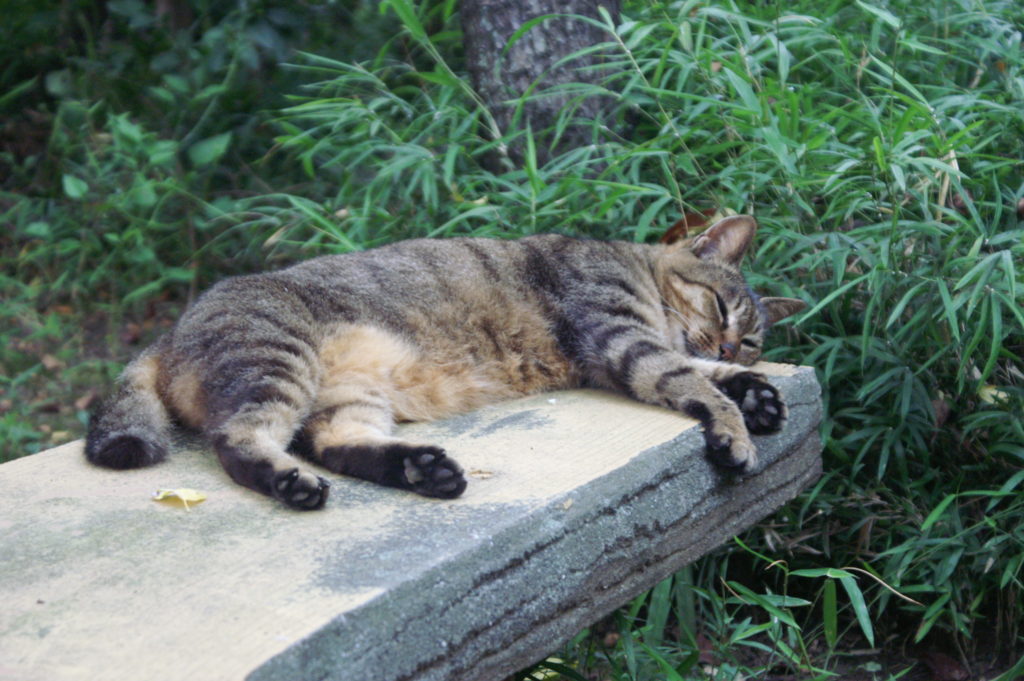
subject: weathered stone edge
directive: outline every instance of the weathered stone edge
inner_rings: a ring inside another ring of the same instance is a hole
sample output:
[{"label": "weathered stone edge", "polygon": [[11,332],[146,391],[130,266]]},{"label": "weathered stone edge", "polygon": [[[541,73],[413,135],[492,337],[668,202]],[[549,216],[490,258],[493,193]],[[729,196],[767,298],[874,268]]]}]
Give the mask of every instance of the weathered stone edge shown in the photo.
[{"label": "weathered stone edge", "polygon": [[[814,419],[812,428],[787,442],[799,445],[768,461],[760,474],[735,481],[725,501],[720,495],[721,487],[713,488],[688,510],[666,523],[656,518],[634,524],[631,532],[616,536],[613,550],[599,556],[584,569],[588,577],[569,592],[561,594],[559,606],[544,618],[517,628],[518,637],[512,640],[503,637],[499,643],[475,656],[471,666],[456,667],[437,678],[465,681],[498,679],[544,658],[575,633],[760,520],[794,497],[821,474],[820,443],[816,430],[818,419]],[[615,514],[642,516],[644,508],[658,508],[671,503],[679,491],[676,486],[688,484],[687,476],[670,473],[638,491]],[[596,522],[587,526],[587,534],[599,535],[604,531]],[[646,561],[638,563],[634,556],[647,555]],[[578,543],[580,533],[574,533],[571,540]],[[561,551],[560,547],[552,545],[550,551]]]},{"label": "weathered stone edge", "polygon": [[816,436],[801,447],[800,451],[786,458],[786,463],[813,460],[811,467],[799,472],[779,486],[766,491],[754,504],[742,506],[738,509],[728,506],[704,504],[662,531],[661,535],[649,535],[623,544],[623,550],[646,551],[652,556],[636,570],[627,560],[613,559],[595,567],[594,578],[577,589],[575,597],[564,600],[564,610],[553,613],[548,621],[535,623],[514,642],[505,641],[503,647],[491,650],[470,668],[445,678],[461,681],[494,681],[541,660],[554,652],[575,633],[616,609],[639,593],[651,588],[661,580],[714,549],[794,498],[821,475],[820,446]]},{"label": "weathered stone edge", "polygon": [[[575,632],[775,510],[820,475],[819,441],[820,401],[813,371],[805,368],[795,374],[771,379],[786,395],[802,397],[798,404],[790,398],[790,423],[781,435],[760,439],[765,467],[758,475],[731,481],[703,459],[701,435],[693,428],[670,442],[642,453],[613,475],[594,482],[498,533],[491,544],[466,553],[457,564],[441,566],[328,624],[253,671],[249,679],[300,678],[326,679],[365,678],[396,680],[494,680],[543,658]],[[635,555],[646,552],[647,559],[638,564]],[[708,491],[693,500],[692,489]],[[507,546],[522,546],[522,550],[509,552]]]}]

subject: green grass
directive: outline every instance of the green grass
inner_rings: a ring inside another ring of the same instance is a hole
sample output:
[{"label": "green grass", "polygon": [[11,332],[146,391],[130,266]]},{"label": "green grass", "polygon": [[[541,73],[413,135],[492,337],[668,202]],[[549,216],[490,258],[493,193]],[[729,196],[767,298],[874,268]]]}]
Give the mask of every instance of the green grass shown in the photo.
[{"label": "green grass", "polygon": [[[0,402],[0,434],[9,458],[55,441],[37,428],[46,400],[69,403],[101,377],[110,376],[129,349],[117,340],[126,319],[157,328],[188,295],[222,274],[417,236],[483,235],[505,238],[549,230],[642,241],[654,240],[684,212],[715,207],[755,213],[762,225],[748,278],[759,291],[802,297],[811,308],[773,336],[771,359],[814,365],[824,389],[825,475],[817,485],[761,526],[633,601],[600,627],[580,633],[559,657],[520,676],[619,679],[798,678],[898,678],[903,652],[942,651],[990,678],[1024,655],[1021,570],[1024,563],[1024,311],[1022,200],[1024,196],[1024,11],[1017,2],[828,2],[705,4],[701,2],[627,3],[619,27],[606,26],[612,74],[603,85],[572,86],[573,95],[609,94],[619,104],[619,130],[594,130],[596,143],[537,165],[535,149],[549,140],[529,129],[503,130],[504,141],[525,140],[525,168],[490,171],[502,144],[487,137],[493,123],[465,81],[452,3],[420,8],[394,0],[386,14],[366,13],[367,31],[387,36],[380,51],[342,56],[307,40],[274,75],[276,104],[240,115],[213,99],[167,130],[145,108],[91,89],[66,93],[55,105],[45,153],[13,161],[17,177],[36,179],[28,189],[5,186],[0,209],[14,231],[2,237],[4,342]],[[222,67],[193,72],[190,93],[230,82],[231,49]],[[91,342],[70,331],[99,310],[109,321]],[[83,409],[55,415],[51,431],[79,435]],[[868,647],[891,652],[864,661],[847,653]]]}]

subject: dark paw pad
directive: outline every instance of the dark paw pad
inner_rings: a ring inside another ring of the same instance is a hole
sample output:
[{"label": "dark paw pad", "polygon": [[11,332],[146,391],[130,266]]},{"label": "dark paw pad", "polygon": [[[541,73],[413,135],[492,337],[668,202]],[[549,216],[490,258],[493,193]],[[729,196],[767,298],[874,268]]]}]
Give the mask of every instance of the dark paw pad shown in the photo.
[{"label": "dark paw pad", "polygon": [[273,482],[273,495],[292,508],[300,510],[315,510],[323,507],[329,495],[330,485],[328,481],[319,476],[294,468],[275,475]]},{"label": "dark paw pad", "polygon": [[776,432],[780,430],[786,418],[786,408],[776,388],[766,381],[762,375],[751,372],[742,372],[718,384],[719,388],[734,402],[738,405],[743,415],[745,424],[750,433],[759,435]]},{"label": "dark paw pad", "polygon": [[403,455],[403,473],[409,489],[422,495],[443,498],[455,498],[462,494],[467,484],[460,466],[445,454],[443,449],[431,446],[410,447]]}]

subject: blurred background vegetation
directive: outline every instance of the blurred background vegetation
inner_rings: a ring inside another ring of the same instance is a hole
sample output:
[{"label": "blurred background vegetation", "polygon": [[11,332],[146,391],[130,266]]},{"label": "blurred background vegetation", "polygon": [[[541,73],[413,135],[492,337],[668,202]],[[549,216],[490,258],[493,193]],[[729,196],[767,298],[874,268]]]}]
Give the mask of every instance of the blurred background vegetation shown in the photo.
[{"label": "blurred background vegetation", "polygon": [[[521,124],[489,138],[484,107],[469,86],[457,2],[129,0],[8,0],[0,42],[0,462],[82,436],[89,407],[131,355],[168,325],[198,291],[220,277],[413,236],[474,235],[512,237],[544,230],[650,242],[684,214],[725,209],[754,213],[762,224],[749,279],[761,291],[804,298],[812,307],[775,335],[770,359],[814,365],[824,389],[826,474],[817,485],[772,518],[576,637],[563,652],[519,677],[580,679],[1015,678],[1024,673],[1022,570],[1024,562],[1024,278],[1024,52],[1024,7],[1016,0],[720,2],[624,2],[617,22],[602,18],[606,73],[598,83],[556,85],[561,96],[611,98],[614,122],[594,125],[594,143],[564,150]],[[487,161],[504,141],[526,149],[521,165],[502,169]]]}]

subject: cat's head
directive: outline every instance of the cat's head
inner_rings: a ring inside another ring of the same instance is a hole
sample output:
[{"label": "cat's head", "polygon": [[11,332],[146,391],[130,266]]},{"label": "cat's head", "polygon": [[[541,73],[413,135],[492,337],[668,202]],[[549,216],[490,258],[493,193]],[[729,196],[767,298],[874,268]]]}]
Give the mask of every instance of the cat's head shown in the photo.
[{"label": "cat's head", "polygon": [[668,313],[670,343],[686,354],[707,359],[729,361],[750,366],[761,357],[764,336],[771,325],[804,309],[807,305],[799,299],[775,297],[760,297],[749,288],[740,271],[739,266],[756,233],[756,221],[749,215],[725,217],[697,236],[665,247],[658,260],[656,269],[660,291]]}]

